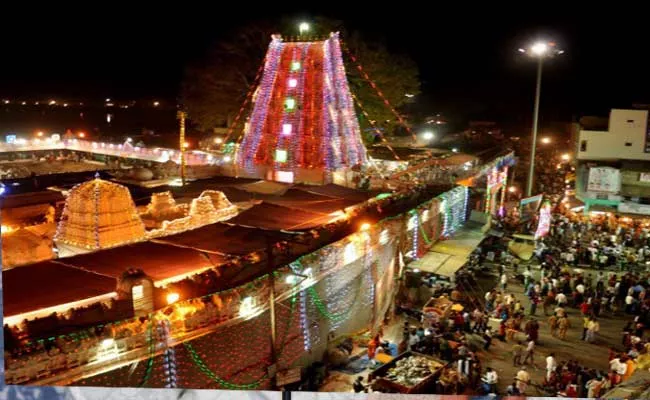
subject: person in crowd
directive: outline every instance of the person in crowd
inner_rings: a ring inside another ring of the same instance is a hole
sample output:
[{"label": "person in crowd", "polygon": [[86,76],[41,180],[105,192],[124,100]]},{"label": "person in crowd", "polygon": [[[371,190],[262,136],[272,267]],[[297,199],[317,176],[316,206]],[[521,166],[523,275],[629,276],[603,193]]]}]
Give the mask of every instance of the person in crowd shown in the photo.
[{"label": "person in crowd", "polygon": [[507,387],[506,392],[507,396],[519,396],[523,393],[520,393],[518,388],[517,387],[517,381],[515,380]]},{"label": "person in crowd", "polygon": [[516,375],[517,387],[521,395],[525,394],[527,387],[530,382],[531,378],[529,372],[527,371],[525,366],[522,366],[520,370],[518,371]]},{"label": "person in crowd", "polygon": [[565,315],[558,320],[558,336],[561,340],[565,340],[568,328],[571,326],[569,319]]},{"label": "person in crowd", "polygon": [[556,336],[556,332],[558,325],[558,319],[556,315],[554,314],[548,318],[548,323],[550,331],[551,336],[555,337]]},{"label": "person in crowd", "polygon": [[525,357],[522,364],[526,364],[529,359],[530,359],[530,363],[533,367],[534,365],[534,361],[535,345],[535,341],[531,339],[529,339],[525,352]]},{"label": "person in crowd", "polygon": [[363,382],[363,378],[362,376],[358,376],[354,382],[353,385],[353,389],[355,393],[364,393],[368,391],[366,386]]},{"label": "person in crowd", "polygon": [[555,354],[554,353],[550,353],[546,358],[546,379],[549,380],[551,379],[551,374],[556,371],[557,366],[557,362],[555,358]]},{"label": "person in crowd", "polygon": [[521,358],[524,352],[524,346],[523,346],[521,341],[519,341],[514,345],[512,350],[513,354],[513,366],[517,367],[521,365]]},{"label": "person in crowd", "polygon": [[585,339],[588,343],[592,343],[595,341],[597,333],[599,332],[600,328],[600,326],[598,320],[594,317],[589,320],[586,333],[586,337]]},{"label": "person in crowd", "polygon": [[488,389],[488,393],[492,393],[496,394],[497,392],[497,388],[496,386],[498,382],[498,373],[491,368],[489,366],[486,370],[486,372],[485,376],[483,380],[485,384],[486,384]]}]

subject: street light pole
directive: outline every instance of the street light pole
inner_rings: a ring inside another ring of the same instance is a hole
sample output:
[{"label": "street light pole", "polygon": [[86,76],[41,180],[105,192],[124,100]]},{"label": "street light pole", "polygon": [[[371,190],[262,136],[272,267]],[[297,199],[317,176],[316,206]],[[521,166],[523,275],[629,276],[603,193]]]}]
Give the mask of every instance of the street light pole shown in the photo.
[{"label": "street light pole", "polygon": [[527,187],[527,197],[532,196],[532,192],[534,177],[535,161],[536,145],[537,141],[538,125],[539,110],[541,90],[542,69],[543,63],[543,57],[539,56],[538,61],[536,87],[536,91],[534,107],[533,121],[532,134],[531,155]]},{"label": "street light pole", "polygon": [[182,186],[185,186],[185,120],[187,115],[185,111],[178,111],[177,116],[180,121],[179,137],[180,163],[180,168],[181,182]]}]

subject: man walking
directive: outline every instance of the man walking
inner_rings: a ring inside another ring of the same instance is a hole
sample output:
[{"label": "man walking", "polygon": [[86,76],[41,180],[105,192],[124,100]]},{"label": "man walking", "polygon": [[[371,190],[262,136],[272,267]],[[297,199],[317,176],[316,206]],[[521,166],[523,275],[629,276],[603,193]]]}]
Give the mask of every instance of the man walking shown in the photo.
[{"label": "man walking", "polygon": [[534,361],[535,341],[533,340],[529,340],[526,350],[526,355],[524,359],[523,364],[526,364],[529,358],[531,361],[531,365],[534,366]]},{"label": "man walking", "polygon": [[524,348],[521,341],[518,341],[513,347],[513,366],[517,367],[517,366],[521,365],[521,358],[524,351]]},{"label": "man walking", "polygon": [[557,363],[555,359],[555,355],[556,354],[552,353],[546,358],[546,380],[549,381],[553,372],[554,372],[557,367]]},{"label": "man walking", "polygon": [[589,321],[586,333],[586,341],[589,343],[593,343],[595,340],[596,335],[599,330],[599,324],[596,318],[591,318],[591,320]]},{"label": "man walking", "polygon": [[570,322],[566,316],[563,317],[558,320],[558,325],[559,331],[558,335],[560,339],[565,340],[566,336],[567,330],[570,326]]},{"label": "man walking", "polygon": [[548,319],[549,326],[551,335],[554,337],[556,336],[556,331],[558,323],[558,319],[555,314],[552,314]]},{"label": "man walking", "polygon": [[522,396],[525,393],[527,386],[530,382],[530,375],[527,370],[525,366],[522,366],[521,370],[516,374],[517,386],[519,392]]}]

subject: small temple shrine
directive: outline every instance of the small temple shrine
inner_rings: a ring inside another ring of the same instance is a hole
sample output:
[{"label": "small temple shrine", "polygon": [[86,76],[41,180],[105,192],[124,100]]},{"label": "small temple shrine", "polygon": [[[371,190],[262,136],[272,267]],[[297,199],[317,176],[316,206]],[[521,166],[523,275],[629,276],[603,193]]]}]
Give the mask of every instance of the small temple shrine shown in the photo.
[{"label": "small temple shrine", "polygon": [[137,209],[129,191],[126,187],[97,178],[78,185],[70,190],[54,239],[58,249],[60,257],[108,248],[144,240],[146,236],[145,227],[138,214]]}]

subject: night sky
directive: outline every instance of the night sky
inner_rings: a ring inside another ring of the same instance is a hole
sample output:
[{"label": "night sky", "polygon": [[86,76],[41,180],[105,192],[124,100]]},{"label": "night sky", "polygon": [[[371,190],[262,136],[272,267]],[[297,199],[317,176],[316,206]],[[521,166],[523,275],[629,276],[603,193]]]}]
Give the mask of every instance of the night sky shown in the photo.
[{"label": "night sky", "polygon": [[221,5],[203,6],[184,4],[164,8],[136,9],[111,2],[84,13],[84,8],[65,10],[59,8],[19,14],[21,18],[11,18],[4,12],[0,40],[3,55],[0,65],[0,96],[161,97],[172,99],[176,96],[184,65],[201,54],[230,29],[256,18],[295,15],[297,21],[317,15],[343,20],[347,28],[384,36],[390,49],[411,55],[419,64],[423,83],[423,102],[434,111],[443,111],[469,118],[497,118],[523,122],[530,120],[534,91],[535,63],[519,54],[516,49],[535,38],[544,37],[555,41],[567,52],[546,64],[542,93],[542,118],[546,120],[570,121],[573,117],[588,114],[606,115],[611,107],[628,107],[634,103],[650,103],[650,65],[644,60],[648,45],[646,24],[641,13],[572,13],[562,10],[565,6],[544,5],[548,12],[487,8],[476,9],[468,3],[455,10],[415,5],[399,9],[395,4],[354,11],[327,3],[327,7],[309,10],[303,7],[259,8],[248,2],[238,9]]}]

